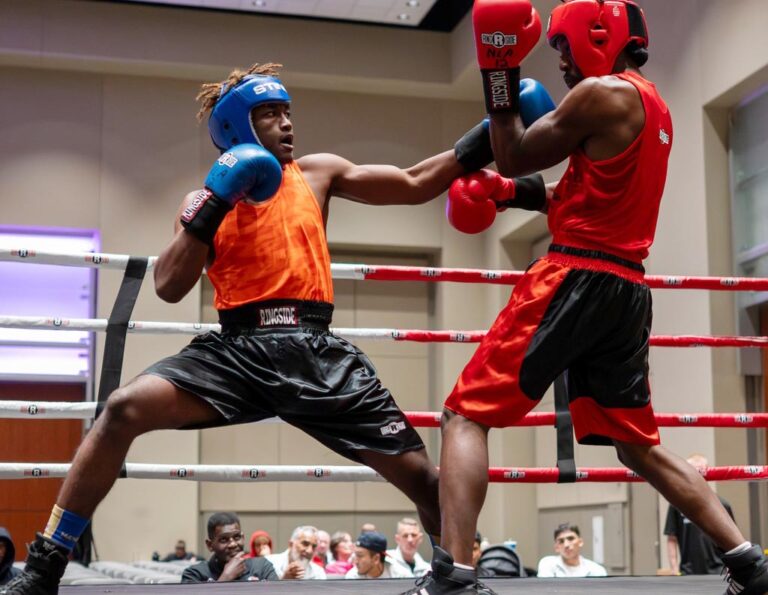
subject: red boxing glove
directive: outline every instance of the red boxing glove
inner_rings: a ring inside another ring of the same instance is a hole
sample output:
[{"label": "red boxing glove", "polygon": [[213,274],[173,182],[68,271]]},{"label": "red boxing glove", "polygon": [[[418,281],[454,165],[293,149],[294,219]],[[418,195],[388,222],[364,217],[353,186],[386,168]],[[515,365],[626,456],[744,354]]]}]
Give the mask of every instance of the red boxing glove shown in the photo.
[{"label": "red boxing glove", "polygon": [[472,14],[478,63],[482,71],[487,112],[492,113],[503,111],[519,112],[519,66],[521,62],[535,46],[541,35],[542,26],[539,15],[529,0],[475,0]]},{"label": "red boxing glove", "polygon": [[480,170],[469,175],[460,177],[454,180],[449,189],[446,207],[446,215],[448,220],[455,229],[468,234],[474,234],[485,230],[495,221],[497,206],[493,196],[507,186],[502,182],[511,182],[514,189],[514,182],[502,177],[495,172],[488,170]]},{"label": "red boxing glove", "polygon": [[474,234],[485,230],[493,223],[497,212],[505,211],[507,207],[540,212],[547,212],[547,190],[543,177],[539,174],[516,178],[506,178],[494,171],[483,169],[455,179],[449,189],[446,210],[446,216],[453,227],[465,233]]},{"label": "red boxing glove", "polygon": [[472,13],[478,62],[481,69],[498,69],[518,67],[522,61],[536,45],[541,35],[542,27],[539,15],[529,0],[475,0]]}]

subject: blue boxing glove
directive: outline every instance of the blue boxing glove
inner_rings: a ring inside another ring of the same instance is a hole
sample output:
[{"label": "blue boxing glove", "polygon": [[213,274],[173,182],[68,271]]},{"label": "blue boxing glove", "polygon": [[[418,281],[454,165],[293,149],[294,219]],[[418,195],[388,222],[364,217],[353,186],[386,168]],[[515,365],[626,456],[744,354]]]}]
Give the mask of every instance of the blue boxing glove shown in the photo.
[{"label": "blue boxing glove", "polygon": [[212,166],[205,181],[205,187],[216,197],[227,203],[232,207],[241,200],[248,199],[258,202],[266,200],[275,194],[282,182],[282,169],[280,163],[268,150],[257,144],[240,144],[233,147],[228,151],[222,154]]},{"label": "blue boxing glove", "polygon": [[[455,144],[454,149],[457,161],[459,161],[467,172],[479,170],[494,161],[490,138],[490,120],[486,118],[468,132]],[[536,120],[555,109],[555,104],[544,87],[537,80],[525,78],[520,81],[520,91],[519,106],[521,119],[526,128],[533,124]]]},{"label": "blue boxing glove", "polygon": [[534,79],[527,78],[520,81],[520,115],[524,125],[528,129],[535,121],[555,109],[555,104],[544,86]]},{"label": "blue boxing glove", "polygon": [[277,191],[282,181],[282,168],[279,162],[269,151],[256,144],[241,144],[233,147],[219,157],[210,170],[205,181],[205,188],[199,192],[190,205],[182,212],[180,223],[190,233],[205,243],[212,245],[215,233],[226,215],[239,201],[248,199],[257,202],[262,202],[273,196]]}]

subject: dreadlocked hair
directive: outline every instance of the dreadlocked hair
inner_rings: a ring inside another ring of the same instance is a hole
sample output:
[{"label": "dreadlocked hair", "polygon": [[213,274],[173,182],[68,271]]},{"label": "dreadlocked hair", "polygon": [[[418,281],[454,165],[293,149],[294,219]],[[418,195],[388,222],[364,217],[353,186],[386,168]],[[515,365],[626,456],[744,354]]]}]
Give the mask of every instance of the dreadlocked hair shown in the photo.
[{"label": "dreadlocked hair", "polygon": [[222,85],[226,84],[229,89],[241,82],[245,76],[254,75],[279,76],[279,70],[283,64],[271,63],[260,64],[256,63],[246,70],[241,70],[237,69],[231,72],[226,80],[220,82],[206,83],[202,85],[196,99],[202,103],[197,114],[197,120],[202,121],[208,112],[212,110],[216,103],[220,99],[221,93]]}]

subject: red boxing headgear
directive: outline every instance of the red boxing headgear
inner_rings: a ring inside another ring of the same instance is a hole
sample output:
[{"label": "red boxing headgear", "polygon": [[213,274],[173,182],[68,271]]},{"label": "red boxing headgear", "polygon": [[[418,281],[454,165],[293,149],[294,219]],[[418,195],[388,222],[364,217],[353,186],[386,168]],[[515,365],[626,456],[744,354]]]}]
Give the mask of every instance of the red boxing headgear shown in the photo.
[{"label": "red boxing headgear", "polygon": [[644,15],[641,8],[631,0],[563,0],[563,4],[556,7],[551,13],[547,31],[547,40],[555,49],[560,36],[567,39],[574,62],[584,76],[603,76],[611,73],[618,56],[631,41],[644,48],[648,46],[648,35]]}]

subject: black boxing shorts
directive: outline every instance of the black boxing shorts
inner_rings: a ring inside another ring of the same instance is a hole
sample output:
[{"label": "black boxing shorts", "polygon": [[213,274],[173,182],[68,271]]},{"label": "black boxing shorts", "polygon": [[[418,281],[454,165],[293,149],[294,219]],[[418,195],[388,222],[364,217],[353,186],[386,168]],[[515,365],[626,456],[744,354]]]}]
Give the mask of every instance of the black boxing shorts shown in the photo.
[{"label": "black boxing shorts", "polygon": [[614,440],[636,444],[654,445],[659,443],[659,433],[651,403],[648,376],[648,351],[651,323],[651,297],[642,266],[604,253],[552,245],[548,254],[534,263],[515,287],[508,304],[501,312],[460,376],[453,391],[444,404],[447,409],[489,427],[507,427],[513,425],[537,405],[548,388],[563,371],[568,370],[569,405],[576,437],[580,443],[610,445]]},{"label": "black boxing shorts", "polygon": [[378,378],[375,368],[365,354],[352,344],[328,331],[334,305],[326,303],[286,300],[250,303],[233,310],[219,311],[222,332],[209,332],[197,337],[177,355],[168,357],[147,368],[144,373],[164,378],[179,388],[200,397],[222,414],[222,422],[193,428],[249,423],[276,416],[307,433],[332,450],[356,462],[361,462],[359,451],[368,450],[391,455],[424,448],[422,440]]}]

